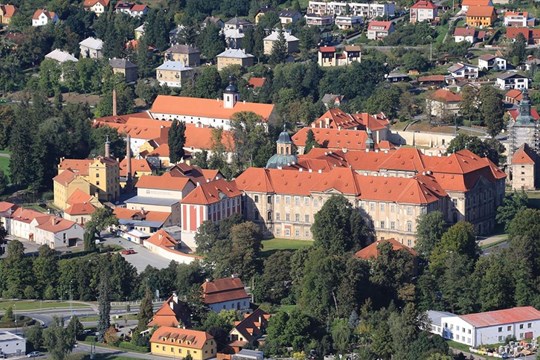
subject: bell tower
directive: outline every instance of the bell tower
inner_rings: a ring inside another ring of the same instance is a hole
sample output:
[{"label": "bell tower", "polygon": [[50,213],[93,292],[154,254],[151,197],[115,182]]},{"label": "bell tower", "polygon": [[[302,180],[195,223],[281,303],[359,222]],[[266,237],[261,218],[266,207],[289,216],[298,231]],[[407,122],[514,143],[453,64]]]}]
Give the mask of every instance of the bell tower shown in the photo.
[{"label": "bell tower", "polygon": [[223,94],[223,98],[224,108],[228,109],[232,109],[235,105],[239,99],[239,93],[233,77],[231,75],[229,78],[229,84],[226,88]]}]

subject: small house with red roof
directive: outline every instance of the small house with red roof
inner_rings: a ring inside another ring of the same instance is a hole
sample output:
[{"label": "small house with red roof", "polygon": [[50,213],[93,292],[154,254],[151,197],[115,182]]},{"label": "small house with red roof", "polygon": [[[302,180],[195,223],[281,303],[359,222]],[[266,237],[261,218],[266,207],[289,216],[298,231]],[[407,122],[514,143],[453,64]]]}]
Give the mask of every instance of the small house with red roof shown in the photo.
[{"label": "small house with red roof", "polygon": [[115,8],[115,12],[118,13],[124,13],[133,17],[142,17],[142,16],[147,14],[149,9],[146,5],[142,4],[138,4],[127,2],[122,1],[118,1]]},{"label": "small house with red roof", "polygon": [[96,208],[103,207],[99,201],[96,197],[85,192],[77,188],[70,196],[67,201],[67,208],[64,209],[63,216],[66,219],[77,223],[83,225],[90,220],[93,213],[95,212]]},{"label": "small house with red roof", "polygon": [[324,67],[342,66],[349,65],[355,62],[361,62],[361,46],[356,46],[346,45],[341,52],[337,52],[336,48],[332,46],[324,46],[319,48],[318,55],[318,62],[319,66]]},{"label": "small house with red roof", "polygon": [[475,28],[471,27],[456,27],[453,36],[456,43],[466,41],[472,44],[476,43],[477,37],[477,31]]},{"label": "small house with red roof", "polygon": [[147,239],[143,240],[143,245],[151,251],[171,261],[174,261],[180,264],[189,264],[197,259],[201,259],[201,257],[191,254],[190,253],[194,250],[185,244],[184,241],[178,241],[166,231],[164,229],[160,229]]},{"label": "small house with red roof", "polygon": [[482,345],[503,343],[509,338],[513,338],[519,341],[536,339],[540,334],[540,311],[531,306],[521,306],[512,308],[485,312],[462,315],[456,315],[449,313],[434,311],[428,311],[428,317],[432,326],[430,330],[431,332],[441,336],[445,339],[449,339],[471,347],[477,347]]},{"label": "small house with red roof", "polygon": [[7,5],[0,4],[0,24],[5,25],[9,25],[13,16],[14,16],[17,11],[17,9],[14,5],[6,4]]},{"label": "small house with red roof", "polygon": [[99,16],[105,12],[108,7],[110,3],[110,0],[85,0],[83,4],[83,6],[85,10],[94,12],[97,16]]},{"label": "small house with red roof", "polygon": [[376,21],[374,20],[369,22],[368,26],[367,37],[370,40],[381,40],[390,34],[395,31],[394,26],[392,21]]},{"label": "small house with red roof", "polygon": [[250,308],[251,297],[247,293],[243,284],[240,278],[233,276],[234,277],[216,279],[212,281],[208,280],[202,284],[203,301],[205,305],[215,312],[219,312],[223,310],[234,310],[242,312],[248,312]]},{"label": "small house with red roof", "polygon": [[152,355],[165,356],[172,358],[184,358],[189,356],[194,360],[204,360],[216,357],[217,351],[217,345],[212,335],[205,332],[181,328],[163,326],[154,331],[150,339],[150,349]]},{"label": "small house with red roof", "polygon": [[439,89],[426,98],[426,107],[430,110],[430,115],[442,118],[446,116],[451,116],[459,113],[460,109],[460,105],[463,99],[459,93],[455,93],[447,89]]},{"label": "small house with red roof", "polygon": [[69,220],[54,216],[46,215],[46,217],[36,217],[31,221],[30,226],[34,228],[33,238],[28,240],[33,240],[36,244],[43,245],[47,245],[52,249],[63,247],[67,247],[76,246],[78,241],[82,241],[84,234],[84,229],[81,225]]},{"label": "small house with red roof", "polygon": [[180,300],[177,294],[173,293],[155,313],[148,325],[148,327],[169,327],[178,328],[190,326],[190,314],[188,304]]},{"label": "small house with red roof", "polygon": [[182,200],[181,205],[182,221],[181,219],[182,235],[182,241],[187,245],[194,250],[196,250],[195,235],[203,222],[207,221],[218,222],[235,214],[242,214],[241,197],[242,193],[237,188],[235,181],[228,181],[222,178],[216,180],[203,182],[197,182],[197,186]]},{"label": "small house with red roof", "polygon": [[428,0],[418,0],[410,9],[410,22],[413,23],[425,21],[429,21],[430,22],[434,20],[438,17],[438,10],[437,6],[432,2]]},{"label": "small house with red roof", "polygon": [[535,190],[538,188],[537,184],[538,172],[536,164],[538,163],[538,156],[529,145],[525,143],[515,151],[512,156],[510,164],[511,174],[511,184],[513,190]]},{"label": "small house with red roof", "polygon": [[366,113],[349,114],[338,108],[331,108],[311,124],[312,128],[336,129],[341,130],[367,130],[371,131],[374,141],[377,142],[387,140],[389,128],[389,121],[384,113],[373,115]]},{"label": "small house with red roof", "polygon": [[262,309],[258,308],[250,314],[245,314],[243,319],[240,321],[235,321],[233,329],[229,333],[229,339],[230,343],[229,346],[233,348],[242,348],[248,345],[257,346],[256,342],[260,337],[266,333],[266,328],[271,315],[267,313]]},{"label": "small house with red roof", "polygon": [[35,27],[47,25],[47,24],[52,23],[54,24],[58,22],[59,19],[56,13],[48,10],[46,9],[39,9],[34,12],[34,13],[32,17],[32,26]]},{"label": "small house with red roof", "polygon": [[376,241],[355,253],[355,257],[365,260],[369,260],[376,259],[379,255],[379,245],[383,243],[389,243],[392,247],[392,251],[405,251],[409,252],[413,256],[418,256],[415,250],[401,243],[393,238],[389,238],[391,239],[379,240]]},{"label": "small house with red roof", "polygon": [[505,94],[504,98],[504,102],[512,104],[514,105],[518,105],[521,101],[523,98],[522,91],[517,89],[511,89]]}]

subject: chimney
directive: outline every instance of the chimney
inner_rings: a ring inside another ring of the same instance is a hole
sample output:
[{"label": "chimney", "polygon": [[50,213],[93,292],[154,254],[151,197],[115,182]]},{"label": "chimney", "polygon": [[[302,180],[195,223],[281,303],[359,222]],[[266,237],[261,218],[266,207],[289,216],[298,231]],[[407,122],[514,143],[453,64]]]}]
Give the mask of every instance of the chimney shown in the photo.
[{"label": "chimney", "polygon": [[115,88],[113,88],[112,93],[112,114],[113,116],[117,116],[117,105],[116,92]]},{"label": "chimney", "polygon": [[106,137],[105,148],[105,158],[109,158],[110,156],[110,144],[108,136]]}]

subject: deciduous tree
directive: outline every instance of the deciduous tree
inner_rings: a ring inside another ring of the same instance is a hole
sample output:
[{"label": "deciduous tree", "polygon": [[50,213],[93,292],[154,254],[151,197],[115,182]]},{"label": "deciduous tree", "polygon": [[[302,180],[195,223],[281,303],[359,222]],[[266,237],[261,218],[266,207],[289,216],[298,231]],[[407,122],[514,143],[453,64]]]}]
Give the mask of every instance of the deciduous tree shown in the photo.
[{"label": "deciduous tree", "polygon": [[447,227],[443,214],[439,211],[434,211],[420,216],[417,222],[417,227],[416,231],[417,237],[415,249],[424,257],[429,258],[434,248],[441,238]]}]

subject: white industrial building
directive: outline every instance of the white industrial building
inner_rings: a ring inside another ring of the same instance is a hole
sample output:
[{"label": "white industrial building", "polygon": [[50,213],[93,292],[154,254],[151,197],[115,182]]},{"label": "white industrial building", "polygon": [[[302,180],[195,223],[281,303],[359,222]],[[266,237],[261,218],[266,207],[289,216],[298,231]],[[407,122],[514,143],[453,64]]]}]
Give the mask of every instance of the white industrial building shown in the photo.
[{"label": "white industrial building", "polygon": [[537,338],[540,334],[540,312],[531,306],[509,308],[508,309],[463,315],[456,315],[451,313],[435,311],[428,311],[428,317],[430,321],[430,332],[437,334],[445,338],[473,347],[500,343],[504,343],[508,337],[514,337],[518,340]]},{"label": "white industrial building", "polygon": [[13,356],[20,356],[25,355],[26,351],[26,341],[23,337],[10,332],[4,331],[0,331],[0,355]]}]

